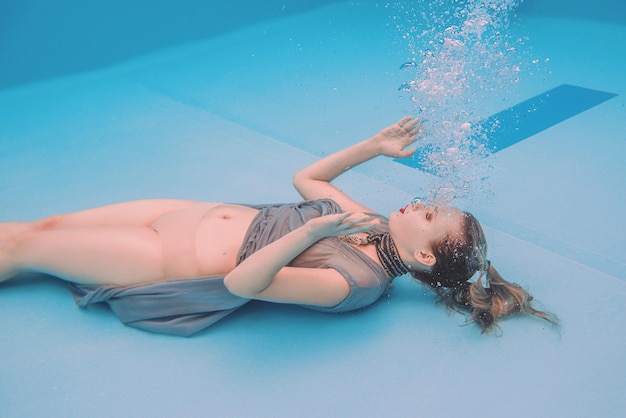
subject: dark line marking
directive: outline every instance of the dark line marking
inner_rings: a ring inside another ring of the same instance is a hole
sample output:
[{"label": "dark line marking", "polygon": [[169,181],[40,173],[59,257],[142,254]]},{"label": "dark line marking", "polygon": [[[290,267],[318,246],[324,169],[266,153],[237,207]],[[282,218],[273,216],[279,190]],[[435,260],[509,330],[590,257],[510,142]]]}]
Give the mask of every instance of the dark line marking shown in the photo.
[{"label": "dark line marking", "polygon": [[[618,94],[564,84],[533,97],[487,118],[479,124],[487,138],[486,147],[493,153],[501,151],[536,134],[617,96]],[[394,160],[402,164],[425,171],[429,171],[425,163],[430,149],[420,149],[412,158]]]}]

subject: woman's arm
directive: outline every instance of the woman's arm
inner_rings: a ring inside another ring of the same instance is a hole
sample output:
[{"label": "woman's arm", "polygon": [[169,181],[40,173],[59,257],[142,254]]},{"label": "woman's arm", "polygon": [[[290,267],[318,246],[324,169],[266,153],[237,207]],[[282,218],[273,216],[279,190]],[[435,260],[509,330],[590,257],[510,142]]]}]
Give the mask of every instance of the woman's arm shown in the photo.
[{"label": "woman's arm", "polygon": [[276,241],[264,247],[247,258],[225,277],[224,282],[230,292],[240,297],[286,303],[298,303],[329,307],[337,305],[349,294],[349,287],[344,278],[336,271],[332,269],[297,268],[285,267],[290,261],[316,242],[324,237],[357,233],[367,231],[375,225],[376,220],[362,214],[340,213],[312,219],[302,226],[292,231]]},{"label": "woman's arm", "polygon": [[398,158],[405,158],[410,156],[415,152],[415,148],[405,150],[406,147],[415,142],[420,128],[419,120],[408,116],[381,131],[372,137],[321,159],[296,173],[293,178],[294,185],[303,198],[307,200],[325,198],[334,199],[345,211],[364,212],[371,212],[371,210],[356,202],[330,183],[334,179],[351,168],[380,155]]}]

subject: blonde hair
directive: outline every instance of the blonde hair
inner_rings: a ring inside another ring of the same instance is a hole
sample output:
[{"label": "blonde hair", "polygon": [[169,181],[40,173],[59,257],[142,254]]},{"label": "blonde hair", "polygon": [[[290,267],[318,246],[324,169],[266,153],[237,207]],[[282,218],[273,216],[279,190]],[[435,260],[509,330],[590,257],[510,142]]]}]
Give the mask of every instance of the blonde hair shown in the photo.
[{"label": "blonde hair", "polygon": [[[529,314],[557,325],[559,320],[555,315],[535,309],[531,304],[533,298],[531,294],[517,284],[506,281],[487,259],[487,242],[480,224],[472,214],[464,211],[461,233],[444,237],[441,241],[433,243],[432,250],[436,258],[436,263],[428,272],[412,272],[413,277],[429,287],[439,295],[440,299],[449,309],[469,312],[468,320],[479,325],[483,333],[500,328],[498,322],[501,318],[517,313]],[[478,273],[478,279],[471,284],[469,280]]]}]

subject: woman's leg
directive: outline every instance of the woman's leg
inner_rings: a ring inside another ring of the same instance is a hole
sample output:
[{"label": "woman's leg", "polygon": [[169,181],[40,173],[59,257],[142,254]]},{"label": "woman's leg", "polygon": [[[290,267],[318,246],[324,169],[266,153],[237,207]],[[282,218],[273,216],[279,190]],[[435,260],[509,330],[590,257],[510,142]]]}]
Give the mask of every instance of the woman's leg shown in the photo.
[{"label": "woman's leg", "polygon": [[131,226],[106,226],[94,227],[24,232],[0,245],[0,281],[20,272],[33,271],[50,274],[69,281],[86,284],[107,284],[123,286],[158,281],[164,278],[161,241],[158,233],[149,227]]},{"label": "woman's leg", "polygon": [[50,230],[70,228],[78,228],[96,226],[117,226],[124,225],[149,226],[160,217],[168,213],[191,206],[198,202],[187,200],[163,199],[154,199],[150,200],[142,200],[118,203],[66,214],[54,215],[32,222],[0,222],[0,242],[10,239],[23,232],[41,230]]},{"label": "woman's leg", "polygon": [[168,213],[188,207],[198,202],[187,200],[164,199],[149,199],[118,203],[71,213],[51,216],[32,223],[34,229],[44,230],[100,226],[118,226],[122,225],[149,226],[158,218]]}]

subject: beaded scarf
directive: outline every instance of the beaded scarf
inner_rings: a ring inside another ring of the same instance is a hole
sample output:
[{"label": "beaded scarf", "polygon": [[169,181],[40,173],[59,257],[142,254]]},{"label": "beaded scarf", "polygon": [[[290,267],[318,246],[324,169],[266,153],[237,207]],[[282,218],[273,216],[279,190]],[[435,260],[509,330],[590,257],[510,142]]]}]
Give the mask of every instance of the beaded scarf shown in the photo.
[{"label": "beaded scarf", "polygon": [[342,241],[358,245],[366,245],[372,242],[375,242],[376,251],[379,258],[384,269],[391,278],[398,277],[411,271],[401,259],[396,246],[389,233],[381,233],[379,234],[372,234],[365,237],[361,237],[354,235],[339,236]]}]

